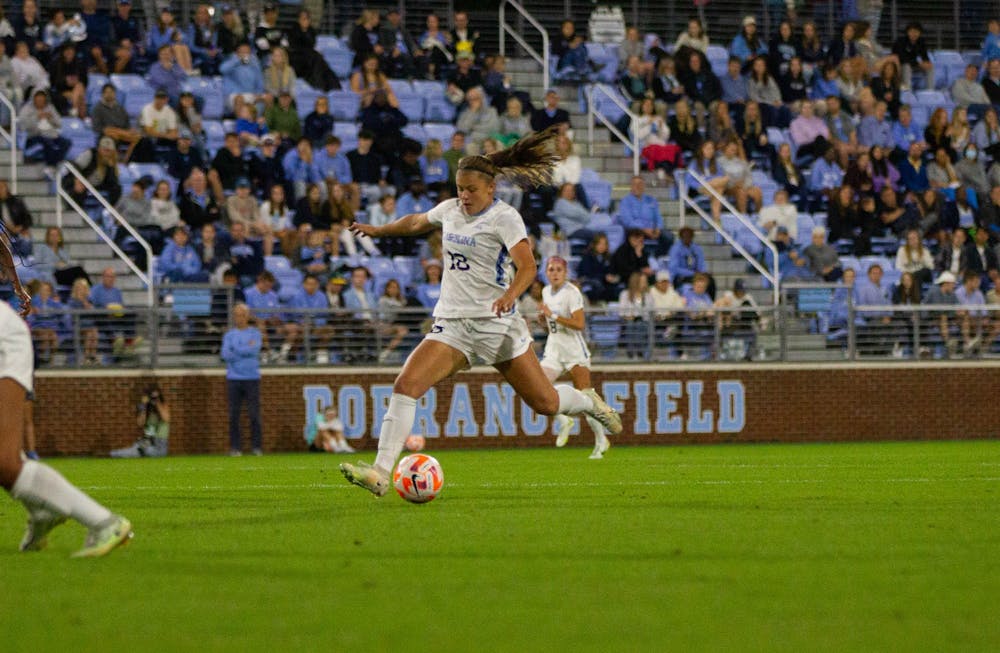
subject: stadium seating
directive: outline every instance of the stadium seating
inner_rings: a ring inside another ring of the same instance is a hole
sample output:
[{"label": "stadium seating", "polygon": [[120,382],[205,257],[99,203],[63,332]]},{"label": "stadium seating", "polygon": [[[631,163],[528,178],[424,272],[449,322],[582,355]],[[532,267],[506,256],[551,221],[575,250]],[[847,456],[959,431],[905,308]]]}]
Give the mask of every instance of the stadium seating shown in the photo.
[{"label": "stadium seating", "polygon": [[425,120],[433,122],[439,122],[450,123],[454,121],[456,114],[456,108],[445,98],[442,96],[438,97],[425,97],[425,103],[424,114]]},{"label": "stadium seating", "polygon": [[399,110],[412,122],[419,122],[423,121],[424,115],[424,98],[411,91],[409,92],[397,92],[397,98],[399,102]]},{"label": "stadium seating", "polygon": [[348,90],[330,91],[328,96],[330,107],[330,112],[334,119],[340,121],[349,121],[353,122],[357,119],[360,108],[360,96],[352,91]]},{"label": "stadium seating", "polygon": [[135,118],[141,113],[142,108],[153,101],[155,91],[144,78],[138,75],[126,74],[111,74],[110,81],[119,91],[119,100],[130,117]]},{"label": "stadium seating", "polygon": [[425,127],[418,123],[411,123],[402,128],[402,133],[408,138],[410,138],[422,144],[426,144],[427,138]]},{"label": "stadium seating", "polygon": [[[298,116],[303,120],[314,110],[317,99],[326,95],[323,92],[306,85],[297,87],[295,100]],[[331,105],[331,114],[333,112]]]},{"label": "stadium seating", "polygon": [[191,77],[186,80],[183,86],[184,90],[191,92],[197,100],[201,101],[201,113],[204,120],[218,120],[223,117],[225,110],[221,77]]},{"label": "stadium seating", "polygon": [[448,124],[427,122],[423,125],[425,133],[428,139],[438,139],[442,144],[444,150],[448,150],[451,138],[455,131],[454,125]]},{"label": "stadium seating", "polygon": [[66,156],[66,160],[72,160],[78,157],[80,154],[96,145],[96,136],[92,129],[86,125],[83,121],[77,118],[66,117],[62,119],[60,134],[71,141],[71,146]]}]

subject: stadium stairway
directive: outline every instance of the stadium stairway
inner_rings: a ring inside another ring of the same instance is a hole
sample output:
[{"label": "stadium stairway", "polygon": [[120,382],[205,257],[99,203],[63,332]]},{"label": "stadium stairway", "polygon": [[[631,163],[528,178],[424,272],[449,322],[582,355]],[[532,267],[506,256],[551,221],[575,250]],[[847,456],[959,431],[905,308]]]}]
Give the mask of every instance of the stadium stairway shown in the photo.
[{"label": "stadium stairway", "polygon": [[[583,167],[597,171],[604,180],[612,184],[612,198],[615,203],[629,193],[632,174],[632,158],[625,156],[625,148],[602,126],[595,127],[593,155],[588,152],[587,114],[580,110],[579,91],[575,85],[553,86],[560,93],[561,107],[569,111],[578,153],[581,157]],[[742,257],[736,258],[729,245],[717,244],[716,232],[688,212],[687,224],[695,229],[695,241],[703,247],[708,267],[720,291],[730,289],[736,279],[744,279],[748,290],[760,305],[773,305],[773,295],[770,289],[764,287],[760,276]],[[543,76],[538,63],[529,58],[510,58],[506,64],[515,88],[528,92],[536,106],[540,106],[544,95]],[[659,201],[665,227],[676,234],[681,225],[679,200],[673,199],[674,190],[670,181],[661,181],[656,174],[642,170],[641,174],[646,182],[647,192]]]}]

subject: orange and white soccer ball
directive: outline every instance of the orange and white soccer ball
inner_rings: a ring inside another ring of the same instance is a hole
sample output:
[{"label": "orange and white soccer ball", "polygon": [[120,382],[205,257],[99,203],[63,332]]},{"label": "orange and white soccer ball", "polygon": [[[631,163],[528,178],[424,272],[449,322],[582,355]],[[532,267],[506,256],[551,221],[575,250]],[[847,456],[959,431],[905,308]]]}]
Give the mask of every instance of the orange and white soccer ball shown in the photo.
[{"label": "orange and white soccer ball", "polygon": [[405,448],[411,452],[417,452],[421,451],[425,448],[426,442],[424,435],[412,434],[405,440]]},{"label": "orange and white soccer ball", "polygon": [[413,503],[425,503],[434,499],[440,492],[443,486],[443,472],[440,464],[436,459],[425,454],[416,453],[407,456],[400,460],[394,472],[393,477],[394,486],[398,494],[404,499]]}]

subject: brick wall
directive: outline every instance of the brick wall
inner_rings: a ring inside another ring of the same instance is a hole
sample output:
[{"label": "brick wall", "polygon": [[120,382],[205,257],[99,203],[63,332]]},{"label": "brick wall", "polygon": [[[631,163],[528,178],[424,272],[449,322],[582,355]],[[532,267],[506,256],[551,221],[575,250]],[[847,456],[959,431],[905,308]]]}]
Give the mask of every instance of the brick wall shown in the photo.
[{"label": "brick wall", "polygon": [[[882,366],[751,366],[724,368],[617,368],[594,372],[595,384],[600,390],[605,382],[625,383],[630,396],[624,401],[625,431],[617,440],[623,444],[985,438],[996,438],[1000,415],[995,387],[1000,365],[906,365]],[[144,388],[156,380],[167,396],[172,407],[171,453],[222,453],[228,448],[225,378],[212,372],[161,371],[157,375],[99,372],[91,374],[40,372],[37,377],[35,416],[40,454],[103,455],[113,448],[130,444],[138,434],[133,410]],[[262,385],[265,449],[269,451],[305,450],[302,433],[305,414],[304,385],[329,385],[335,398],[343,385],[361,385],[367,397],[364,423],[367,432],[354,444],[374,450],[372,384],[392,384],[393,374],[360,369],[324,374],[281,371],[264,376]],[[501,382],[495,373],[475,370],[438,386],[436,416],[443,433],[429,448],[550,446],[553,440],[549,429],[541,436],[513,435],[483,436],[483,384]],[[446,437],[444,433],[455,382],[467,384],[479,435],[475,437]],[[732,432],[719,432],[717,421],[719,413],[717,385],[721,381],[742,386],[744,421]],[[712,410],[716,418],[708,432],[691,433],[690,381],[703,384],[700,408]],[[656,402],[656,383],[679,382],[683,394],[672,411]],[[667,432],[656,432],[668,415],[681,416]],[[636,433],[636,421],[648,413],[649,433]],[[635,390],[648,391],[645,412],[635,399]],[[521,401],[515,401],[515,424],[521,425]],[[244,417],[244,439],[248,441]]]}]

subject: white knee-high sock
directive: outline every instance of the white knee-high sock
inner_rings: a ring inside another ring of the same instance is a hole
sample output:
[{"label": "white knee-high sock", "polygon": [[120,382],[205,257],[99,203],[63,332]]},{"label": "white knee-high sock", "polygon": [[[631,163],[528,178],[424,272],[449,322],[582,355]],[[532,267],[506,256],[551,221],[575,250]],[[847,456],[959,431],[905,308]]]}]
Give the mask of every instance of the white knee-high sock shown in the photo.
[{"label": "white knee-high sock", "polygon": [[89,528],[97,527],[111,517],[112,513],[70,483],[54,469],[40,462],[29,460],[23,463],[22,470],[10,492],[11,496],[20,501],[31,511],[40,507],[64,516],[71,517]]},{"label": "white knee-high sock", "polygon": [[595,442],[597,443],[601,442],[602,437],[606,436],[606,432],[603,426],[600,422],[590,415],[586,415],[585,418],[588,424],[595,434]]},{"label": "white knee-high sock", "polygon": [[593,409],[593,403],[590,398],[570,385],[564,384],[558,384],[555,388],[559,396],[559,404],[558,413],[569,415],[576,415]]},{"label": "white knee-high sock", "polygon": [[386,472],[391,472],[404,446],[406,438],[410,435],[414,422],[417,399],[397,393],[392,393],[389,405],[380,430],[378,452],[375,462],[375,466]]}]

